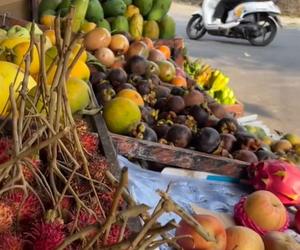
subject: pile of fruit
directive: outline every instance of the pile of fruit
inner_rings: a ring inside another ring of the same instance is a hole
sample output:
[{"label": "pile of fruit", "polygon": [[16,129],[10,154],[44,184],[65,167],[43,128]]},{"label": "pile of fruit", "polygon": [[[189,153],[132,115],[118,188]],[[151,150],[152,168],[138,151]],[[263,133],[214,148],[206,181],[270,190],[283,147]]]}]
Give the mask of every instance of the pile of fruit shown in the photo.
[{"label": "pile of fruit", "polygon": [[[160,192],[161,200],[152,214],[148,213],[149,207],[143,204],[137,205],[128,192],[128,172],[126,168],[121,171],[119,182],[110,172],[109,163],[100,149],[101,142],[98,137],[91,133],[88,124],[81,119],[77,122],[71,114],[85,95],[86,81],[70,77],[74,65],[79,62],[80,53],[74,57],[72,53],[80,37],[71,35],[72,18],[68,18],[67,27],[63,35],[57,27],[56,32],[63,40],[56,39],[56,55],[49,67],[47,63],[47,53],[42,44],[36,47],[34,29],[31,29],[31,39],[19,67],[11,62],[1,61],[1,96],[1,105],[0,136],[0,249],[22,249],[45,250],[70,249],[154,249],[165,243],[176,245],[176,240],[169,232],[177,227],[173,220],[163,226],[157,220],[162,214],[172,212],[182,217],[202,235],[207,239],[207,234],[194,219],[168,197],[166,193]],[[30,75],[35,59],[41,62],[35,81]],[[128,225],[128,221],[137,221],[135,230]],[[47,74],[54,67],[53,77],[50,83]],[[39,57],[35,58],[36,49]],[[74,86],[80,86],[79,90]]]},{"label": "pile of fruit", "polygon": [[123,32],[130,33],[134,39],[139,39],[143,36],[148,37],[155,40],[160,38],[169,39],[174,38],[176,31],[175,22],[172,17],[167,15],[171,5],[172,0],[166,0],[162,1],[158,0],[108,0],[104,1],[96,0],[42,0],[39,6],[40,23],[53,28],[54,26],[54,20],[56,15],[65,16],[69,11],[71,5],[75,6],[75,21],[73,25],[73,31],[76,32],[80,30],[86,32],[97,27],[102,27],[113,33],[118,33]]},{"label": "pile of fruit", "polygon": [[230,81],[229,77],[224,75],[224,73],[217,69],[213,69],[210,65],[202,63],[199,59],[193,61],[187,58],[184,65],[185,72],[193,79],[197,82],[198,86],[207,91],[207,93],[219,103],[225,105],[231,105],[237,103],[237,99],[235,96],[233,89],[229,87],[229,81]]}]

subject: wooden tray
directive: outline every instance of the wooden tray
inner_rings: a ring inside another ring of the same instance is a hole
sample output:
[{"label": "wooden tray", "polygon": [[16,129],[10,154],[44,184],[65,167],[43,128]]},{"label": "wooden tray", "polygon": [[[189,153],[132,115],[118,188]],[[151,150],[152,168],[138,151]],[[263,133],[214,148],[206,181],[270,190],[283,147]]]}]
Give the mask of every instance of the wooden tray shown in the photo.
[{"label": "wooden tray", "polygon": [[246,177],[246,168],[249,164],[244,162],[227,158],[207,154],[192,150],[179,148],[152,142],[137,139],[125,136],[115,134],[111,134],[115,147],[118,153],[126,157],[131,158],[149,161],[176,167],[213,173],[243,179]]},{"label": "wooden tray", "polygon": [[228,113],[230,113],[234,115],[234,117],[238,118],[243,116],[244,114],[244,106],[242,102],[238,101],[237,102],[236,104],[228,105],[223,105],[225,109]]}]

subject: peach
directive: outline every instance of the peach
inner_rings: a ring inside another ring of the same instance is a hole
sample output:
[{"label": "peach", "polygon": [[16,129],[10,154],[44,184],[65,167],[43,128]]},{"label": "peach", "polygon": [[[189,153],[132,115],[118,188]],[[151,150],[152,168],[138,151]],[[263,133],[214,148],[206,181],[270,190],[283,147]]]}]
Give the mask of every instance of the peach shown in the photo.
[{"label": "peach", "polygon": [[265,250],[300,250],[300,244],[297,243],[293,238],[286,234],[281,232],[277,232],[273,231],[266,234],[263,238],[265,246]]},{"label": "peach", "polygon": [[183,220],[180,222],[179,226],[176,231],[176,236],[189,235],[192,237],[190,238],[184,238],[177,241],[178,244],[185,250],[225,250],[226,246],[226,234],[224,226],[222,222],[217,218],[213,216],[209,215],[195,215],[194,217],[206,230],[209,234],[215,238],[214,242],[207,241],[201,236],[190,226]]},{"label": "peach", "polygon": [[233,226],[226,229],[227,241],[227,243],[226,250],[264,250],[264,244],[262,239],[259,234],[256,233],[256,232],[249,228],[240,226]]},{"label": "peach", "polygon": [[288,219],[287,217],[287,213],[286,209],[280,200],[272,193],[268,191],[260,190],[262,191],[257,191],[249,195],[246,200],[244,204],[244,209],[247,215],[255,224],[261,228],[266,231],[276,231],[282,229],[286,223]]}]

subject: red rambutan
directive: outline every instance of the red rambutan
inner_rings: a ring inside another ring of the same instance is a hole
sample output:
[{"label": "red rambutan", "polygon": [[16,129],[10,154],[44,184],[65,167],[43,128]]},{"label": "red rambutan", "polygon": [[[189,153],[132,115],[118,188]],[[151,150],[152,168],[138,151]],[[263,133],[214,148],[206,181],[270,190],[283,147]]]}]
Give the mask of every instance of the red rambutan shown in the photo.
[{"label": "red rambutan", "polygon": [[64,225],[59,221],[54,221],[56,222],[48,223],[42,222],[36,223],[32,226],[31,231],[31,233],[29,233],[27,238],[31,247],[30,249],[35,250],[54,250],[63,242],[65,238]]},{"label": "red rambutan", "polygon": [[[122,226],[118,224],[116,224],[112,225],[112,226],[108,236],[106,244],[102,243],[102,245],[109,246],[119,243],[119,239],[121,234]],[[124,237],[123,235],[123,240],[127,240],[129,238],[131,234],[130,230],[126,227],[125,226]]]},{"label": "red rambutan", "polygon": [[80,134],[80,140],[83,147],[87,152],[87,153],[92,155],[96,153],[98,151],[99,145],[99,140],[96,134],[91,133],[87,132],[85,132]]},{"label": "red rambutan", "polygon": [[2,202],[0,202],[0,232],[4,232],[6,231],[10,228],[13,223],[13,212],[10,206]]},{"label": "red rambutan", "polygon": [[20,222],[22,222],[32,220],[36,218],[41,215],[42,211],[42,208],[40,203],[38,199],[34,194],[31,193],[30,192],[26,198],[25,195],[23,191],[21,190],[16,190],[12,192],[6,195],[7,196],[3,199],[12,207],[13,214],[16,218],[17,216]]},{"label": "red rambutan", "polygon": [[23,248],[23,243],[22,239],[18,236],[11,233],[11,232],[8,232],[0,234],[0,250],[22,250]]},{"label": "red rambutan", "polygon": [[1,164],[9,160],[10,160],[12,151],[12,141],[10,139],[6,138],[0,138],[0,164]]},{"label": "red rambutan", "polygon": [[[109,214],[111,210],[114,197],[114,192],[107,192],[103,193],[99,193],[98,196],[101,203],[102,207],[105,212],[106,215],[110,215]],[[125,204],[124,200],[121,198],[118,205],[118,209],[121,210],[123,207],[124,209]]]},{"label": "red rambutan", "polygon": [[[28,159],[26,160],[30,162],[24,162],[22,165],[22,171],[26,181],[30,183],[33,183],[35,178],[33,171],[35,171],[40,168],[41,164],[41,161],[37,159]],[[28,164],[32,165],[29,168]]]},{"label": "red rambutan", "polygon": [[108,169],[108,164],[106,158],[102,156],[98,157],[96,157],[92,159],[89,163],[89,168],[90,174],[92,178],[98,181],[102,181],[105,177],[105,171],[109,170]]}]

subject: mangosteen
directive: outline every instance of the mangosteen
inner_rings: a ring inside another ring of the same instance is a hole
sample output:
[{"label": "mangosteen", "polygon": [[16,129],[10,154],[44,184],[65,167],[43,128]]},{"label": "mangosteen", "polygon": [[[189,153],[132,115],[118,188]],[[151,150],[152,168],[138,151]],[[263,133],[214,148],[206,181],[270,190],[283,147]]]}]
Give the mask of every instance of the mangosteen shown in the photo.
[{"label": "mangosteen", "polygon": [[218,147],[220,143],[221,139],[219,134],[218,131],[212,128],[207,127],[200,130],[197,134],[194,139],[194,144],[197,150],[201,152],[210,153],[214,152]]},{"label": "mangosteen", "polygon": [[220,119],[224,118],[225,116],[226,118],[227,112],[223,106],[224,105],[219,104],[214,102],[215,103],[208,103],[208,106],[211,111],[213,115]]},{"label": "mangosteen", "polygon": [[161,98],[159,99],[158,99],[154,106],[155,109],[157,109],[162,112],[166,110],[167,106],[167,98]]},{"label": "mangosteen", "polygon": [[128,77],[128,82],[134,85],[135,85],[139,82],[143,80],[143,77],[139,75],[134,74],[130,74]]},{"label": "mangosteen", "polygon": [[116,87],[122,84],[127,82],[127,73],[121,68],[113,68],[115,69],[111,69],[108,74],[107,79],[112,85],[112,86]]},{"label": "mangosteen", "polygon": [[208,112],[203,108],[202,107],[197,105],[190,108],[189,113],[195,119],[197,123],[200,128],[205,126],[208,120],[209,116]]},{"label": "mangosteen", "polygon": [[115,89],[117,93],[124,89],[129,89],[136,90],[136,89],[132,84],[128,83],[124,83],[122,84],[115,88]]},{"label": "mangosteen", "polygon": [[143,57],[138,55],[134,55],[136,56],[133,56],[127,61],[126,68],[128,72],[138,75],[144,75],[146,73],[147,65],[147,60]]},{"label": "mangosteen", "polygon": [[112,87],[107,87],[109,88],[104,88],[98,92],[96,93],[95,94],[96,98],[98,102],[98,103],[103,105],[107,102],[111,100],[116,94],[116,93]]},{"label": "mangosteen", "polygon": [[236,151],[232,154],[234,159],[250,163],[254,163],[258,162],[258,159],[256,155],[251,151],[244,149]]},{"label": "mangosteen", "polygon": [[182,88],[177,87],[173,87],[171,90],[171,94],[177,96],[184,96],[186,94],[186,90]]},{"label": "mangosteen", "polygon": [[192,90],[183,97],[185,102],[186,107],[189,107],[197,105],[201,105],[205,100],[204,95],[199,91],[195,90]]},{"label": "mangosteen", "polygon": [[166,112],[166,111],[164,112],[160,112],[158,115],[158,120],[164,120],[174,122],[175,118],[176,120],[177,114],[173,111]]},{"label": "mangosteen", "polygon": [[192,137],[192,133],[190,129],[186,126],[181,124],[174,124],[169,130],[167,136],[167,141],[174,144],[174,146],[178,147],[185,148],[190,144]]},{"label": "mangosteen", "polygon": [[167,87],[159,85],[157,85],[154,90],[155,90],[156,95],[157,99],[164,98],[164,97],[168,97],[170,94],[171,90]]},{"label": "mangosteen", "polygon": [[99,71],[95,71],[93,72],[92,72],[90,77],[90,81],[92,85],[98,85],[96,84],[100,83],[106,79],[106,73]]},{"label": "mangosteen", "polygon": [[142,96],[144,95],[148,95],[151,91],[152,90],[150,82],[147,80],[143,80],[139,82],[136,86],[137,90]]},{"label": "mangosteen", "polygon": [[107,81],[101,81],[103,82],[99,82],[99,83],[94,85],[93,87],[95,94],[95,95],[100,92],[101,92],[105,89],[113,88],[111,84]]},{"label": "mangosteen", "polygon": [[163,138],[163,139],[167,138],[168,131],[170,130],[171,126],[167,124],[160,124],[158,123],[157,125],[153,126],[154,131],[157,133],[158,138],[161,138],[159,139]]},{"label": "mangosteen", "polygon": [[174,120],[174,122],[178,124],[181,124],[185,125],[187,120],[187,116],[185,115],[178,115]]},{"label": "mangosteen", "polygon": [[262,148],[260,149],[256,152],[256,155],[259,161],[263,161],[268,160],[277,159],[278,157],[272,152],[268,150]]},{"label": "mangosteen", "polygon": [[262,144],[262,141],[258,139],[254,136],[251,134],[247,132],[237,132],[235,135],[235,136],[237,140],[234,146],[234,149],[237,150],[241,149],[245,149],[256,152],[257,150],[261,148]]},{"label": "mangosteen", "polygon": [[178,114],[179,113],[184,110],[185,106],[184,99],[180,96],[169,96],[167,100],[167,110],[172,111],[173,111]]},{"label": "mangosteen", "polygon": [[219,132],[220,133],[224,133],[235,134],[237,132],[238,128],[238,123],[236,119],[232,118],[231,118],[226,117],[219,120],[216,126],[216,128]]},{"label": "mangosteen", "polygon": [[144,107],[141,107],[142,119],[144,122],[151,126],[152,125],[154,124],[157,119],[157,112],[159,112],[155,110],[150,107],[146,106],[142,106]]},{"label": "mangosteen", "polygon": [[212,115],[210,116],[209,117],[206,124],[205,123],[205,127],[213,127],[215,128],[219,120],[219,119]]},{"label": "mangosteen", "polygon": [[145,123],[141,122],[143,123],[138,124],[135,129],[131,132],[134,137],[140,139],[148,141],[157,142],[158,140],[158,138],[156,132]]},{"label": "mangosteen", "polygon": [[156,85],[160,85],[161,83],[161,81],[158,75],[154,74],[150,76],[150,80],[152,81],[152,84]]},{"label": "mangosteen", "polygon": [[232,150],[233,146],[236,141],[236,139],[234,135],[230,134],[223,134],[219,135],[221,136],[221,142],[222,148],[228,151],[229,153]]}]

